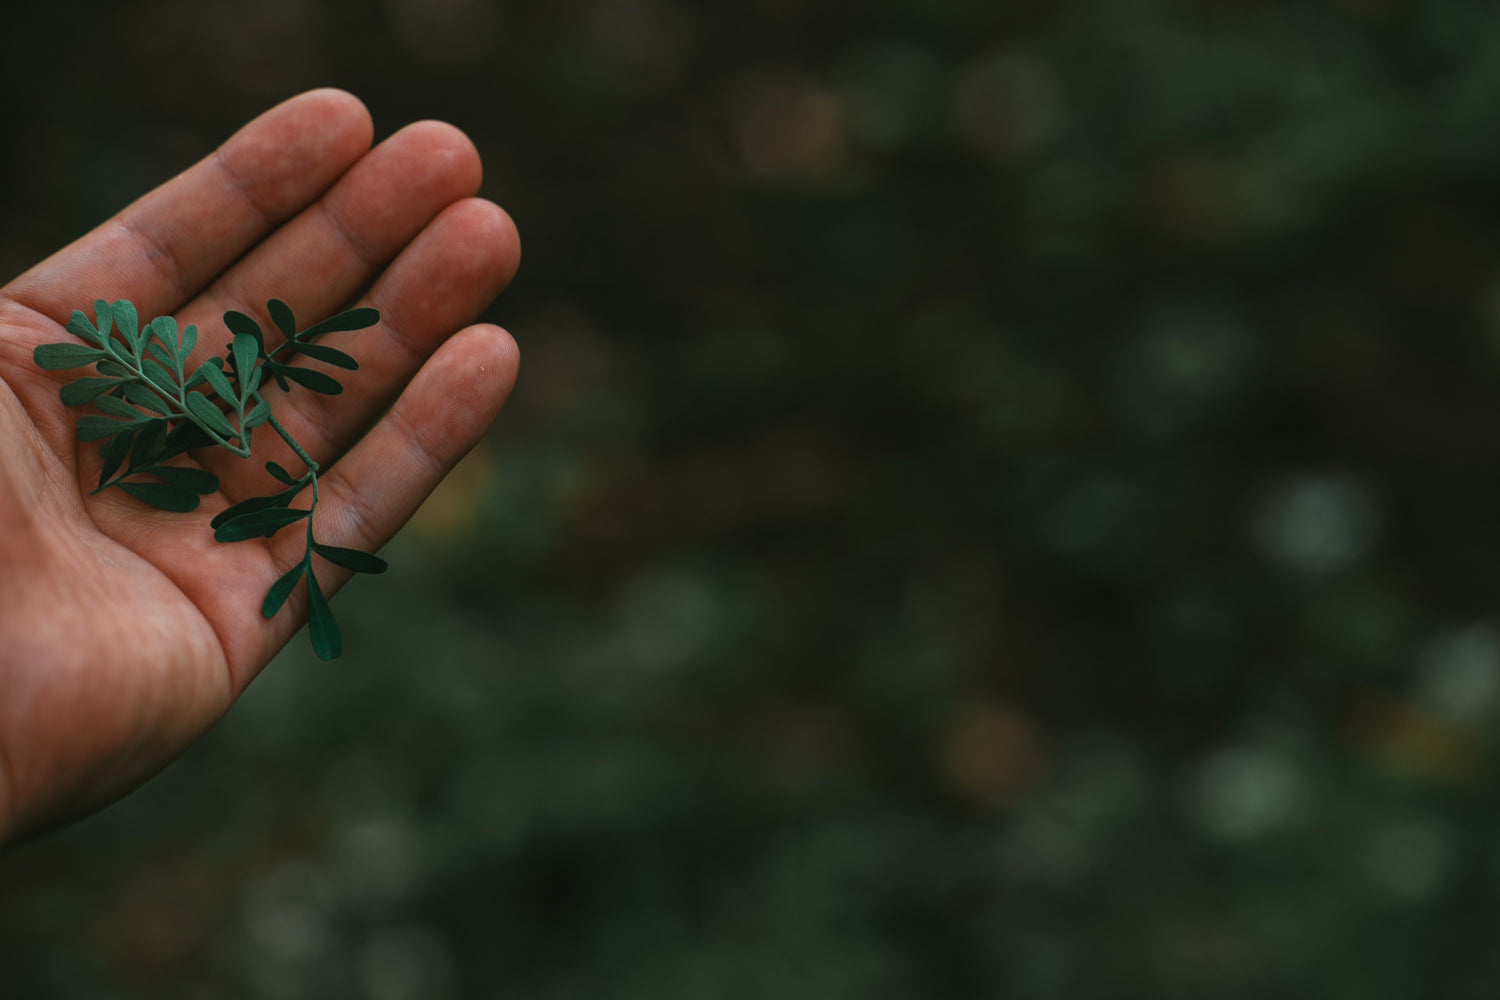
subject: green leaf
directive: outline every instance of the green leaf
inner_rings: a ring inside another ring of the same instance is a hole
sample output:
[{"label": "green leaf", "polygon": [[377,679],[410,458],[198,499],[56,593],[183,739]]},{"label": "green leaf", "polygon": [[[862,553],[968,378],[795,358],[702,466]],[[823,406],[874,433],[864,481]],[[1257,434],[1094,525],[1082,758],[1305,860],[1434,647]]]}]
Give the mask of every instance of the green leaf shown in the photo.
[{"label": "green leaf", "polygon": [[264,365],[252,370],[247,378],[241,380],[241,404],[247,402],[258,389],[262,381],[264,373]]},{"label": "green leaf", "polygon": [[213,445],[217,443],[192,420],[181,420],[176,422],[162,446],[162,454],[159,461],[200,448]]},{"label": "green leaf", "polygon": [[276,298],[272,298],[267,303],[268,314],[282,334],[289,340],[296,339],[296,322],[293,312],[285,302]]},{"label": "green leaf", "polygon": [[251,497],[238,502],[223,510],[211,520],[210,526],[216,529],[231,520],[249,513],[271,508],[287,507],[301,489],[300,482],[289,489],[276,494]]},{"label": "green leaf", "polygon": [[61,370],[79,367],[106,359],[110,356],[105,351],[79,344],[68,343],[39,344],[33,351],[33,360],[38,367],[48,370]]},{"label": "green leaf", "polygon": [[227,439],[235,436],[235,431],[223,413],[201,393],[195,391],[187,395],[187,407],[190,412],[205,428],[214,432],[222,438]]},{"label": "green leaf", "polygon": [[154,358],[165,368],[169,370],[175,368],[175,343],[171,348],[159,341],[153,340],[147,344],[146,350],[149,355]]},{"label": "green leaf", "polygon": [[252,409],[245,414],[242,426],[247,431],[266,422],[271,417],[271,408],[268,401],[260,399]]},{"label": "green leaf", "polygon": [[235,403],[237,396],[227,377],[217,363],[222,359],[214,358],[200,365],[194,374],[194,378],[203,377],[221,399],[228,403]]},{"label": "green leaf", "polygon": [[127,422],[96,414],[86,414],[79,417],[75,427],[75,433],[78,440],[86,442],[96,440],[116,434],[126,430],[134,430],[136,423]]},{"label": "green leaf", "polygon": [[244,313],[235,310],[231,310],[224,313],[223,318],[225,325],[236,335],[244,335],[253,338],[259,353],[264,353],[264,335],[261,327],[253,318]]},{"label": "green leaf", "polygon": [[326,333],[367,328],[379,322],[380,315],[377,309],[369,307],[362,307],[347,310],[313,325],[299,335],[298,340],[300,341]]},{"label": "green leaf", "polygon": [[348,370],[356,370],[359,366],[357,361],[350,355],[335,348],[320,344],[297,342],[296,349],[311,358]]},{"label": "green leaf", "polygon": [[95,300],[93,304],[96,324],[102,342],[106,343],[110,340],[110,336],[113,329],[113,320],[112,309],[109,303],[102,298]]},{"label": "green leaf", "polygon": [[151,420],[136,433],[135,439],[130,451],[130,468],[134,470],[164,458],[162,447],[168,421],[164,420]]},{"label": "green leaf", "polygon": [[171,411],[157,393],[138,382],[127,382],[122,387],[125,397],[128,401],[158,414],[165,415]]},{"label": "green leaf", "polygon": [[273,507],[240,515],[223,522],[215,530],[215,540],[221,542],[239,541],[260,536],[270,536],[281,528],[306,518],[312,512],[308,509],[277,507]]},{"label": "green leaf", "polygon": [[234,362],[234,371],[242,384],[248,382],[256,360],[260,354],[260,342],[257,338],[244,333],[236,332],[232,344],[232,350]]},{"label": "green leaf", "polygon": [[306,573],[308,588],[309,631],[314,649],[320,659],[327,661],[338,657],[342,652],[343,644],[339,628],[310,564]]},{"label": "green leaf", "polygon": [[107,394],[102,394],[95,399],[95,404],[98,409],[106,414],[123,418],[127,420],[141,420],[146,419],[146,415],[126,401]]},{"label": "green leaf", "polygon": [[163,365],[151,358],[145,358],[141,364],[141,369],[150,381],[159,387],[170,396],[175,396],[178,388],[174,377]]},{"label": "green leaf", "polygon": [[219,481],[217,476],[205,470],[188,466],[176,466],[152,465],[139,470],[156,476],[178,488],[189,490],[197,494],[207,494],[215,492],[219,487]]},{"label": "green leaf", "polygon": [[343,391],[342,386],[337,380],[321,372],[311,369],[277,364],[274,370],[275,374],[283,375],[288,379],[316,392],[329,395],[336,395]]},{"label": "green leaf", "polygon": [[284,467],[273,461],[267,461],[265,464],[266,469],[274,477],[285,484],[295,486],[300,486],[301,482],[293,477]]},{"label": "green leaf", "polygon": [[384,573],[388,568],[387,562],[377,556],[361,550],[327,545],[314,542],[313,551],[330,562],[358,573],[375,574]]},{"label": "green leaf", "polygon": [[125,460],[132,446],[135,431],[126,430],[116,434],[99,447],[103,464],[96,491],[103,488]]},{"label": "green leaf", "polygon": [[275,581],[266,593],[261,608],[262,617],[271,618],[279,611],[300,579],[309,566],[309,559],[305,557]]},{"label": "green leaf", "polygon": [[199,496],[194,492],[166,483],[128,481],[117,483],[119,487],[130,495],[160,509],[177,512],[186,512],[196,509],[199,505]]},{"label": "green leaf", "polygon": [[70,319],[65,328],[76,336],[99,347],[103,347],[106,340],[88,319],[86,315],[80,310],[74,310]]},{"label": "green leaf", "polygon": [[87,403],[106,391],[122,383],[121,379],[113,378],[85,376],[64,385],[59,392],[60,399],[65,405],[74,406]]},{"label": "green leaf", "polygon": [[177,352],[178,329],[176,319],[170,316],[158,316],[152,320],[149,326],[150,331],[163,346],[167,353],[164,363],[171,364],[171,358],[176,356]]},{"label": "green leaf", "polygon": [[182,330],[178,350],[179,357],[183,359],[184,363],[196,344],[197,340],[197,330],[194,324],[187,324]]},{"label": "green leaf", "polygon": [[111,303],[110,307],[115,324],[119,329],[133,350],[138,350],[140,334],[138,327],[138,319],[135,307],[129,300],[119,299]]},{"label": "green leaf", "polygon": [[96,365],[96,370],[102,375],[118,378],[135,378],[134,373],[127,367],[119,362],[112,360],[101,360]]}]

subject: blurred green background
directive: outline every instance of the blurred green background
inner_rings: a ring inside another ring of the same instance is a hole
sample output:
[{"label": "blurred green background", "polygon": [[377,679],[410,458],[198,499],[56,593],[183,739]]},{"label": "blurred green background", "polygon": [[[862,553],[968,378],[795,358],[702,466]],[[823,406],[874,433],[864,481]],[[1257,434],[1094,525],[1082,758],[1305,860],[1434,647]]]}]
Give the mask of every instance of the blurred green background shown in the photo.
[{"label": "blurred green background", "polygon": [[350,652],[323,665],[297,639],[214,732],[137,795],[0,861],[0,995],[28,1000],[743,998],[1479,998],[1496,992],[1500,829],[1500,8],[1480,0],[740,0],[89,2],[60,1],[10,12],[1,64],[0,275],[12,275],[199,158],[264,107],[310,86],[342,85],[368,102],[382,137],[413,118],[442,117],[470,133],[487,163],[485,192],[516,216],[526,260],[491,312],[522,344],[522,377],[494,431],[386,551],[394,572],[350,585],[337,600]]}]

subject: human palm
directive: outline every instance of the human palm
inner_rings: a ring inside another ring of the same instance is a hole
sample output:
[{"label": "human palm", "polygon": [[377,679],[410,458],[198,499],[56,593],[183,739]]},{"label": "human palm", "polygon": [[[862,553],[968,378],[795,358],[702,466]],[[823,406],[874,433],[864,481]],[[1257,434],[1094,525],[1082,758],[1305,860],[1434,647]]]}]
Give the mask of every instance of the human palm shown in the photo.
[{"label": "human palm", "polygon": [[[133,300],[144,320],[168,314],[201,330],[193,363],[223,348],[222,314],[230,308],[262,316],[267,298],[286,299],[304,325],[356,302],[381,311],[379,327],[325,336],[360,359],[339,397],[263,388],[277,418],[325,470],[319,477],[318,538],[325,543],[374,550],[386,541],[493,420],[515,377],[518,353],[505,331],[472,321],[510,279],[520,256],[511,220],[492,203],[473,197],[481,179],[478,155],[461,132],[433,121],[410,125],[372,149],[369,115],[351,95],[324,89],[295,97],[250,122],[215,153],[0,289],[0,845],[104,803],[154,774],[216,720],[307,617],[303,587],[271,621],[257,612],[267,586],[303,556],[300,531],[234,544],[214,543],[208,519],[237,499],[273,491],[265,460],[297,467],[286,446],[270,434],[257,438],[252,462],[215,449],[192,457],[220,478],[220,489],[191,514],[160,512],[113,488],[90,496],[101,467],[95,446],[78,444],[72,429],[78,412],[62,406],[57,388],[81,372],[42,372],[31,360],[35,345],[72,339],[61,324],[98,298]],[[319,566],[327,592],[339,586],[348,572]]]}]

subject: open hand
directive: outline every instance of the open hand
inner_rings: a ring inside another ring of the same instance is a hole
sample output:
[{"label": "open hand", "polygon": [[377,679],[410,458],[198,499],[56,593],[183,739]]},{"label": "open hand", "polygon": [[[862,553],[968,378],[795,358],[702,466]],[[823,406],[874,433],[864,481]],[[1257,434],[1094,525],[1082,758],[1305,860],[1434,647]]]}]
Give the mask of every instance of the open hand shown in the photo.
[{"label": "open hand", "polygon": [[[207,522],[230,502],[275,488],[263,461],[288,457],[273,434],[258,439],[250,462],[214,448],[198,458],[222,485],[192,514],[160,512],[114,488],[89,496],[101,469],[96,447],[75,440],[77,410],[62,406],[57,388],[83,372],[41,371],[31,360],[35,345],[74,339],[62,328],[75,308],[91,314],[94,299],[131,299],[144,321],[167,314],[200,328],[199,356],[223,352],[222,314],[230,308],[263,318],[268,298],[285,299],[305,325],[350,305],[373,305],[382,315],[378,327],[325,337],[360,359],[339,397],[265,391],[278,419],[327,471],[320,475],[319,540],[373,551],[390,538],[493,420],[514,382],[519,354],[509,335],[492,325],[469,325],[507,283],[519,262],[519,242],[509,217],[493,203],[473,197],[482,175],[476,150],[458,130],[435,121],[409,125],[374,148],[367,110],[350,94],[324,89],[296,96],[253,120],[210,156],[0,289],[0,845],[99,806],[147,779],[209,728],[306,619],[305,591],[301,586],[278,616],[266,621],[257,611],[268,585],[301,557],[303,540],[289,531],[261,541],[216,544]],[[325,590],[335,589],[349,574],[328,566]]]}]

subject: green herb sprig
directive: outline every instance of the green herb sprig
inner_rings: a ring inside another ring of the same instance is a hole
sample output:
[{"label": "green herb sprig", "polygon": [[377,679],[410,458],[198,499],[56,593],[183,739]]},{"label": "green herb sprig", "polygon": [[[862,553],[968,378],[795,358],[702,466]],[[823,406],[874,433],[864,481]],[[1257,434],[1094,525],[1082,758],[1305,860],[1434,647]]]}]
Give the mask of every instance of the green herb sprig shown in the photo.
[{"label": "green herb sprig", "polygon": [[[95,300],[93,321],[78,309],[65,327],[83,342],[48,343],[34,348],[33,361],[44,370],[64,370],[92,365],[97,374],[80,377],[60,387],[60,398],[69,407],[92,403],[98,412],[79,416],[75,434],[83,442],[101,441],[102,469],[93,494],[113,486],[150,505],[176,513],[196,510],[202,497],[219,490],[219,478],[201,467],[168,463],[198,449],[217,446],[249,459],[254,429],[267,425],[287,443],[304,467],[298,477],[274,461],[264,463],[268,472],[286,488],[241,500],[220,511],[210,522],[216,540],[224,543],[274,535],[280,529],[304,521],[306,543],[303,558],[270,586],[261,604],[261,614],[269,619],[279,611],[300,580],[307,579],[309,632],[314,651],[326,661],[342,654],[342,636],[314,570],[313,556],[358,573],[382,573],[388,564],[370,552],[318,543],[313,533],[320,467],[276,418],[260,390],[267,377],[285,392],[293,385],[332,396],[344,389],[339,381],[321,370],[287,363],[295,353],[339,369],[356,370],[359,363],[344,351],[313,341],[321,334],[367,328],[379,322],[379,312],[372,308],[348,309],[298,332],[291,307],[274,297],[267,302],[267,314],[285,340],[268,351],[263,329],[253,317],[231,309],[222,318],[232,337],[223,356],[212,356],[189,370],[189,357],[197,343],[197,329],[162,315],[141,326],[132,302]],[[291,505],[308,486],[311,490],[306,508]]]}]

